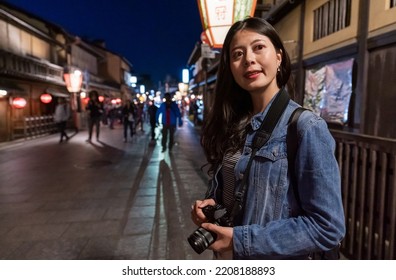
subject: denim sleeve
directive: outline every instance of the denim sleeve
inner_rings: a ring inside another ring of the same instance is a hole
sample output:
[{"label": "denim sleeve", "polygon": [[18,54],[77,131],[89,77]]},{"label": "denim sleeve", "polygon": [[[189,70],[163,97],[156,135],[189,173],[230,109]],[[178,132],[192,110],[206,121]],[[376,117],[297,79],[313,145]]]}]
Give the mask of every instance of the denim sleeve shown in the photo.
[{"label": "denim sleeve", "polygon": [[335,142],[324,120],[310,112],[304,112],[299,119],[298,126],[299,147],[296,156],[296,174],[299,194],[302,210],[300,215],[271,221],[264,225],[245,225],[234,227],[233,245],[234,249],[234,259],[274,259],[291,258],[306,255],[314,251],[329,250],[337,246],[345,234],[345,224],[341,193],[341,182],[339,168],[335,156]]}]

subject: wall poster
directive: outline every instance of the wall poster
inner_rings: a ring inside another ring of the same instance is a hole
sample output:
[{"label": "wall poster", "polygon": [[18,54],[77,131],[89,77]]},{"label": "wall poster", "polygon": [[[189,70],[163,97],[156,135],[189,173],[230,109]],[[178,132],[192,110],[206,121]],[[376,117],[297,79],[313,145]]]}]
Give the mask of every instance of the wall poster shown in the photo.
[{"label": "wall poster", "polygon": [[337,123],[343,125],[348,121],[348,112],[350,99],[352,91],[352,79],[353,59],[347,60],[327,65],[318,68],[306,70],[305,88],[304,101],[303,106],[311,110],[315,113],[320,116],[328,122]]}]

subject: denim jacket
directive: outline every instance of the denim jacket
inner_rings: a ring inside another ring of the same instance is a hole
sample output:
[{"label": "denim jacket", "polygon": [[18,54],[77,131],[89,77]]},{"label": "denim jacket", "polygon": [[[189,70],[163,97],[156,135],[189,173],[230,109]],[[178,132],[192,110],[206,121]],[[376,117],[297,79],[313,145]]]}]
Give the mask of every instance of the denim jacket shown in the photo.
[{"label": "denim jacket", "polygon": [[[289,101],[288,105],[275,128],[269,140],[256,154],[252,163],[247,185],[241,222],[234,226],[233,241],[233,249],[234,259],[299,259],[306,258],[308,254],[315,251],[330,250],[339,244],[345,234],[345,226],[344,213],[341,195],[341,184],[339,168],[335,156],[335,142],[329,131],[325,121],[310,111],[304,111],[301,115],[297,124],[298,136],[298,150],[296,156],[295,171],[302,210],[293,192],[289,172],[293,172],[293,167],[288,170],[286,135],[287,131],[287,123],[291,114],[299,105],[293,101]],[[252,139],[268,111],[269,105],[265,111],[254,116],[251,122],[252,132],[248,134],[241,156],[235,167],[236,187],[240,183],[246,168],[251,152]],[[220,166],[215,173],[208,190],[207,197],[214,198],[217,203],[221,203],[222,180]]]}]

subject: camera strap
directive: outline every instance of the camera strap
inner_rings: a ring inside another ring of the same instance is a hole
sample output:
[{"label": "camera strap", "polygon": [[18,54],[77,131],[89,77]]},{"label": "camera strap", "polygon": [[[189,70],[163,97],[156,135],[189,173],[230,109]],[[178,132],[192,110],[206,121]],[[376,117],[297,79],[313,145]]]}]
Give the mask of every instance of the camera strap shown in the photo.
[{"label": "camera strap", "polygon": [[256,132],[253,139],[252,144],[252,151],[245,171],[239,188],[235,193],[235,202],[230,217],[234,219],[243,207],[244,198],[246,190],[247,182],[249,177],[251,165],[254,157],[257,151],[269,140],[273,130],[275,127],[288,104],[290,99],[288,94],[284,88],[282,88],[280,93],[276,96],[267,114],[263,120],[259,128]]}]

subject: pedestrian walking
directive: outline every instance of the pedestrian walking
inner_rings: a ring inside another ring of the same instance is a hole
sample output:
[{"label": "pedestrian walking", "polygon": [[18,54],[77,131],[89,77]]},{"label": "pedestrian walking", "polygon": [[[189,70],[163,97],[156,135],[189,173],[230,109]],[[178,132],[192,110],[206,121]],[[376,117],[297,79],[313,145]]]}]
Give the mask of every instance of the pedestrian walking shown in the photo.
[{"label": "pedestrian walking", "polygon": [[[192,221],[207,232],[214,233],[214,242],[208,247],[215,252],[215,258],[226,259],[307,259],[312,253],[332,250],[337,247],[345,234],[345,225],[341,191],[340,174],[335,155],[335,142],[324,120],[306,109],[297,121],[298,149],[294,160],[289,167],[286,138],[289,119],[295,109],[301,106],[288,98],[292,88],[290,84],[290,60],[282,41],[273,27],[266,20],[251,17],[237,22],[229,29],[221,52],[214,101],[202,129],[201,142],[210,167],[211,183],[204,198],[196,201],[192,206]],[[204,211],[209,217],[213,210],[208,205],[227,211],[219,224],[209,223]],[[268,135],[267,142],[256,150],[255,134]],[[273,130],[270,134],[263,133],[261,123],[265,127],[272,126]]]},{"label": "pedestrian walking", "polygon": [[136,132],[138,127],[140,124],[140,129],[143,133],[144,131],[144,103],[138,103],[136,107],[136,113],[135,128]]},{"label": "pedestrian walking", "polygon": [[66,141],[68,141],[70,137],[67,135],[65,129],[66,129],[67,121],[69,120],[70,116],[70,107],[65,98],[64,97],[60,97],[57,99],[58,103],[55,109],[54,118],[54,120],[58,127],[58,129],[60,133],[60,141],[58,142],[62,143],[64,137]]},{"label": "pedestrian walking", "polygon": [[149,102],[148,113],[150,123],[151,133],[151,139],[152,141],[155,140],[155,129],[157,125],[156,116],[156,115],[158,108],[154,103],[155,102],[151,101]]},{"label": "pedestrian walking", "polygon": [[[156,115],[157,122],[161,115],[161,122],[163,127],[162,130],[162,152],[165,152],[168,146],[169,150],[172,150],[174,143],[174,136],[177,125],[182,126],[183,124],[180,111],[176,103],[172,99],[170,93],[165,93],[164,97],[166,101],[162,103],[158,109]],[[167,139],[169,135],[169,140]]]},{"label": "pedestrian walking", "polygon": [[89,93],[89,97],[90,99],[86,107],[86,111],[88,112],[88,125],[89,135],[87,141],[87,142],[91,142],[94,125],[96,128],[96,139],[99,140],[100,130],[100,124],[104,111],[103,104],[99,100],[99,95],[97,91],[94,90]]},{"label": "pedestrian walking", "polygon": [[127,141],[128,128],[130,131],[130,137],[132,138],[134,134],[134,127],[136,114],[135,107],[132,102],[131,100],[126,100],[126,102],[122,109],[122,117],[124,132],[124,142],[128,142]]}]

